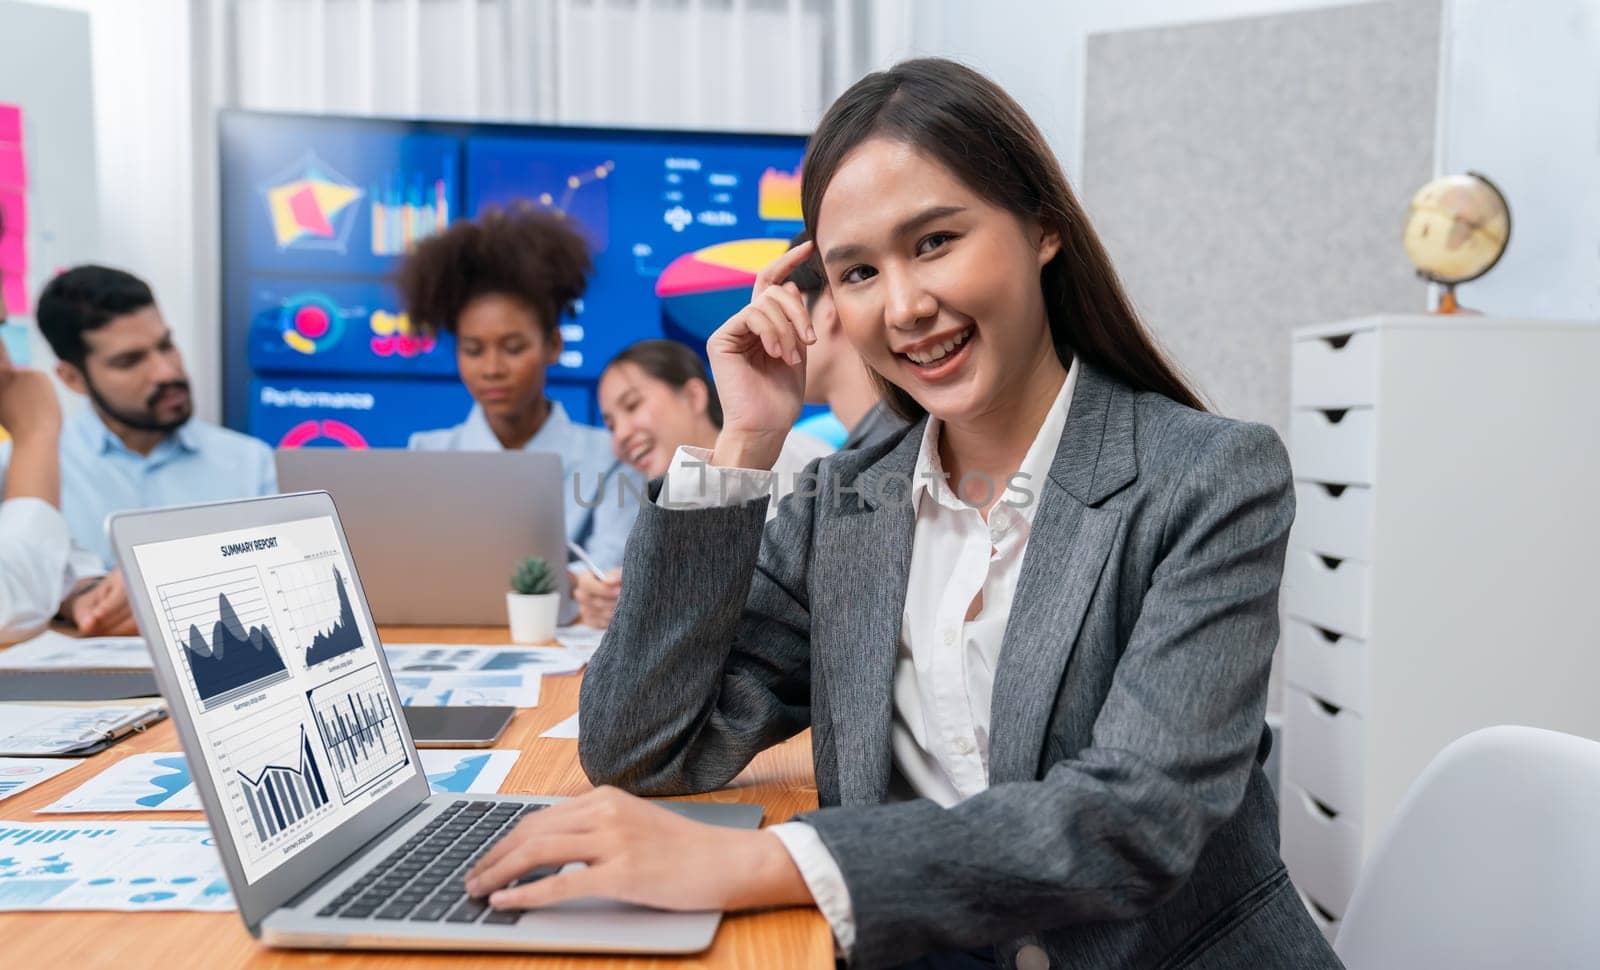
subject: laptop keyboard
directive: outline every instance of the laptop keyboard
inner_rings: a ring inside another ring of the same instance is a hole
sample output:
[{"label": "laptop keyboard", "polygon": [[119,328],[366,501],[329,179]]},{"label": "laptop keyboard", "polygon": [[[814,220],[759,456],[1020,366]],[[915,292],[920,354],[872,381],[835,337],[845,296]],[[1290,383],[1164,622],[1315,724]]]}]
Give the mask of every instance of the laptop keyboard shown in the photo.
[{"label": "laptop keyboard", "polygon": [[[547,806],[541,804],[523,805],[512,803],[464,800],[455,802],[316,913],[320,917],[504,925],[516,923],[521,911],[495,911],[485,901],[466,896],[465,875],[501,835],[526,816]],[[546,866],[533,870],[517,881],[520,885],[557,873],[562,866]]]}]

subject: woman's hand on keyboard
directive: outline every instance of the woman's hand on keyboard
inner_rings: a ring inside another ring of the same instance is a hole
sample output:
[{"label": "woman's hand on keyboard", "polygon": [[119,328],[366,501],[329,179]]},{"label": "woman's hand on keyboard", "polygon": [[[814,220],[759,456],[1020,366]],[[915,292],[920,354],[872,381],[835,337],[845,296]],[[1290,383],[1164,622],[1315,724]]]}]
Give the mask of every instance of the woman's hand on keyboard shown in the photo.
[{"label": "woman's hand on keyboard", "polygon": [[[607,786],[527,816],[485,855],[467,876],[466,888],[473,897],[486,897],[495,909],[534,909],[581,897],[602,897],[666,910],[731,910],[812,904],[812,897],[782,841],[766,831],[727,828],[695,822],[650,802]],[[515,885],[524,875],[537,869],[577,861],[587,864],[531,882]]]}]

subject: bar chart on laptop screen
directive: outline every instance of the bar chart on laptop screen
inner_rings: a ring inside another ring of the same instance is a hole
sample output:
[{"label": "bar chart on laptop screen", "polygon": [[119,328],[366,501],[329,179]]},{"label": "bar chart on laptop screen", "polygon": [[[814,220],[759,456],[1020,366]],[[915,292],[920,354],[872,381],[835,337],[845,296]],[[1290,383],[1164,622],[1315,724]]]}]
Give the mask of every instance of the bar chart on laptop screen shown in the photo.
[{"label": "bar chart on laptop screen", "polygon": [[307,695],[323,743],[329,753],[332,774],[342,796],[348,799],[405,766],[409,761],[398,723],[399,713],[391,701],[389,692],[376,665],[370,665],[308,691]]},{"label": "bar chart on laptop screen", "polygon": [[298,698],[291,698],[254,710],[213,731],[210,738],[226,785],[223,797],[245,849],[253,859],[260,859],[304,830],[335,806],[325,767],[311,741]]}]

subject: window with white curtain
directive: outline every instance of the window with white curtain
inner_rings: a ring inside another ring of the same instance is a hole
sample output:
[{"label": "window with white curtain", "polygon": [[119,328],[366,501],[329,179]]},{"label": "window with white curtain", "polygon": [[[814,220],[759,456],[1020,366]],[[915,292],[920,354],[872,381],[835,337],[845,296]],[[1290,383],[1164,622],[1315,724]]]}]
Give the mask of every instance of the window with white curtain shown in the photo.
[{"label": "window with white curtain", "polygon": [[432,118],[500,120],[622,126],[803,132],[812,129],[828,102],[866,69],[868,31],[881,28],[883,18],[872,0],[215,0],[223,19],[222,89],[229,104],[250,109]]}]

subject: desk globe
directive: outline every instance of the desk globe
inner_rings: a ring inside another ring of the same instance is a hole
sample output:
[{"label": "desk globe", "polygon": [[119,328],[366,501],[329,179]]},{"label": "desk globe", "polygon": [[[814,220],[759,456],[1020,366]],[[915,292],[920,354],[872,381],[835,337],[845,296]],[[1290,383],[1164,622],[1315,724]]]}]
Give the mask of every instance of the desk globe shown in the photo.
[{"label": "desk globe", "polygon": [[1456,301],[1455,286],[1478,278],[1488,272],[1502,257],[1509,239],[1511,223],[1509,207],[1502,193],[1489,179],[1475,172],[1436,178],[1420,188],[1411,200],[1404,222],[1403,239],[1405,250],[1422,278],[1446,287],[1435,312],[1442,314],[1465,312]]}]

